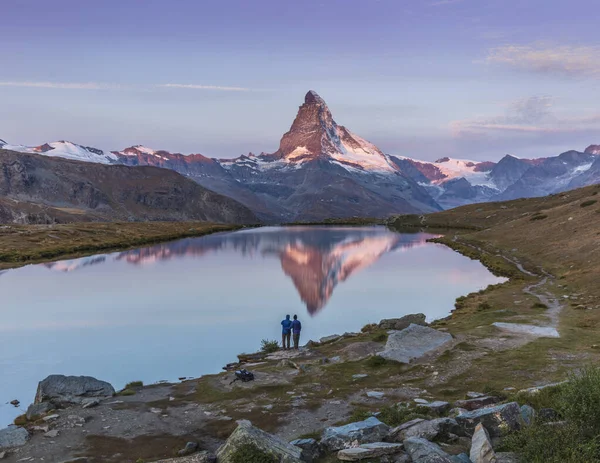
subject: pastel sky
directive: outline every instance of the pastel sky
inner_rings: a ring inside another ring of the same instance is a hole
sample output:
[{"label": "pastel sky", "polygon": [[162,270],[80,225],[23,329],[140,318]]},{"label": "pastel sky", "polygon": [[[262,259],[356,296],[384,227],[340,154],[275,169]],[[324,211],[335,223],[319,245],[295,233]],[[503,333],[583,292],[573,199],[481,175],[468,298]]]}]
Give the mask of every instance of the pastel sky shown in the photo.
[{"label": "pastel sky", "polygon": [[589,144],[600,143],[600,43],[597,32],[600,3],[594,0],[101,0],[3,0],[0,36],[0,137],[10,143],[34,145],[63,139],[112,151],[140,143],[157,149],[219,157],[234,157],[246,152],[273,152],[291,124],[307,90],[314,89],[327,101],[336,121],[379,146],[384,152],[430,160],[445,156],[495,160],[508,153],[523,157],[556,155],[568,149],[582,150]]}]

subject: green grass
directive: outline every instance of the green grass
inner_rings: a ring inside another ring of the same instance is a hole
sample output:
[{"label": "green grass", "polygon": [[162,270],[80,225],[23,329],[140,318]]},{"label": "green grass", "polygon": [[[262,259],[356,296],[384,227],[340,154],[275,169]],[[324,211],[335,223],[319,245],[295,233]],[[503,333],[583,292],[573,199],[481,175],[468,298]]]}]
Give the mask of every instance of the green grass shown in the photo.
[{"label": "green grass", "polygon": [[375,334],[371,337],[372,341],[377,342],[386,342],[388,338],[388,334],[385,332],[380,332]]},{"label": "green grass", "polygon": [[580,207],[587,207],[593,205],[597,203],[597,200],[586,200],[580,204]]},{"label": "green grass", "polygon": [[280,460],[275,455],[265,452],[254,445],[250,444],[245,444],[238,447],[231,455],[228,461],[231,463],[279,463]]},{"label": "green grass", "polygon": [[388,364],[389,362],[388,360],[378,355],[373,355],[366,360],[366,366],[370,367],[371,368],[379,368],[384,366]]},{"label": "green grass", "polygon": [[118,393],[118,395],[123,396],[132,396],[136,394],[136,391],[131,389],[124,389]]},{"label": "green grass", "polygon": [[143,381],[139,381],[139,380],[137,381],[133,381],[126,384],[124,388],[126,391],[127,389],[140,388],[144,386],[144,385]]}]

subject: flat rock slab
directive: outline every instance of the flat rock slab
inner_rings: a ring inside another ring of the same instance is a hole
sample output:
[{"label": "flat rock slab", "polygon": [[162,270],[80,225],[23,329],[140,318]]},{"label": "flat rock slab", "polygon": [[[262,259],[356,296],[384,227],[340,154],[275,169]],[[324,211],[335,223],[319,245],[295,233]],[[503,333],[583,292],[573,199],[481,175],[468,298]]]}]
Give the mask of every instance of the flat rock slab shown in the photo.
[{"label": "flat rock slab", "polygon": [[556,338],[560,337],[559,333],[555,328],[551,327],[542,327],[533,325],[521,324],[517,324],[501,322],[496,322],[492,325],[503,331],[519,334],[530,335],[538,337],[545,337]]},{"label": "flat rock slab", "polygon": [[404,443],[404,447],[406,451],[410,456],[413,463],[454,463],[450,456],[437,445],[425,439],[413,437],[405,440]]},{"label": "flat rock slab", "polygon": [[454,403],[454,407],[464,409],[470,411],[476,410],[484,407],[498,403],[500,400],[499,398],[491,396],[485,396],[481,397],[457,401]]},{"label": "flat rock slab", "polygon": [[354,448],[340,450],[337,454],[337,459],[344,461],[358,461],[366,459],[377,458],[386,455],[390,455],[398,453],[403,449],[403,444],[378,442],[376,443],[364,444]]},{"label": "flat rock slab", "polygon": [[50,375],[38,384],[37,392],[34,403],[37,404],[48,401],[56,401],[62,403],[72,403],[79,404],[86,398],[95,397],[112,397],[115,391],[112,385],[107,382],[88,376],[76,376]]},{"label": "flat rock slab", "polygon": [[384,358],[402,363],[408,363],[452,341],[452,336],[448,333],[446,333],[424,326],[412,324],[403,330],[392,332],[389,336],[384,350],[378,354]]},{"label": "flat rock slab", "polygon": [[356,444],[363,444],[383,441],[385,437],[389,434],[389,427],[373,416],[363,421],[348,424],[348,425],[336,427],[327,427],[323,433],[322,443],[328,450],[335,451],[356,446]]},{"label": "flat rock slab", "polygon": [[491,442],[488,433],[481,423],[476,426],[472,439],[472,442],[470,452],[470,458],[473,463],[496,463],[497,459]]},{"label": "flat rock slab", "polygon": [[382,319],[378,325],[379,329],[392,330],[402,330],[413,324],[425,326],[427,325],[426,320],[426,316],[421,313],[417,314],[412,314],[406,315],[400,318],[390,319]]},{"label": "flat rock slab", "polygon": [[250,421],[240,421],[238,426],[230,436],[224,445],[220,447],[217,453],[217,459],[219,463],[232,463],[236,451],[242,447],[248,445],[253,446],[276,459],[279,463],[302,463],[301,456],[301,449],[284,441],[278,437],[265,432],[251,425]]},{"label": "flat rock slab", "polygon": [[0,450],[5,449],[22,446],[26,443],[29,438],[29,432],[24,428],[12,425],[0,430]]}]

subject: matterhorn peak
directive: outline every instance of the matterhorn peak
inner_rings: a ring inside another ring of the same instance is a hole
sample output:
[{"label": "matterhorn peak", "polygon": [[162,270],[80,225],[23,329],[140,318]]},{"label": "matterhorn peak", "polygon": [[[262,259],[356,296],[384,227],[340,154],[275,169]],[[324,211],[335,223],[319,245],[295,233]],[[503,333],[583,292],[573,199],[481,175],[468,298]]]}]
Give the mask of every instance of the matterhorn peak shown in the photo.
[{"label": "matterhorn peak", "polygon": [[315,104],[327,106],[326,105],[325,101],[313,90],[309,90],[311,91],[308,91],[305,97],[305,104]]}]

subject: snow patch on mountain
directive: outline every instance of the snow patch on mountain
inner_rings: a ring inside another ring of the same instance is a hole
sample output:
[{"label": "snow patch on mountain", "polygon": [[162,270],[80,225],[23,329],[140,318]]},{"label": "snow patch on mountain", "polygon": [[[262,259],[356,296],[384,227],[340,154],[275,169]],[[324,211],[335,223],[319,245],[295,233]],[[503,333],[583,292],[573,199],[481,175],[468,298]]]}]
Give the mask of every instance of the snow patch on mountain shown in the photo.
[{"label": "snow patch on mountain", "polygon": [[3,149],[26,153],[31,153],[54,157],[58,157],[75,160],[105,164],[111,164],[117,162],[118,157],[111,152],[91,147],[79,145],[68,141],[62,141],[47,143],[37,146],[29,146],[4,144]]}]

